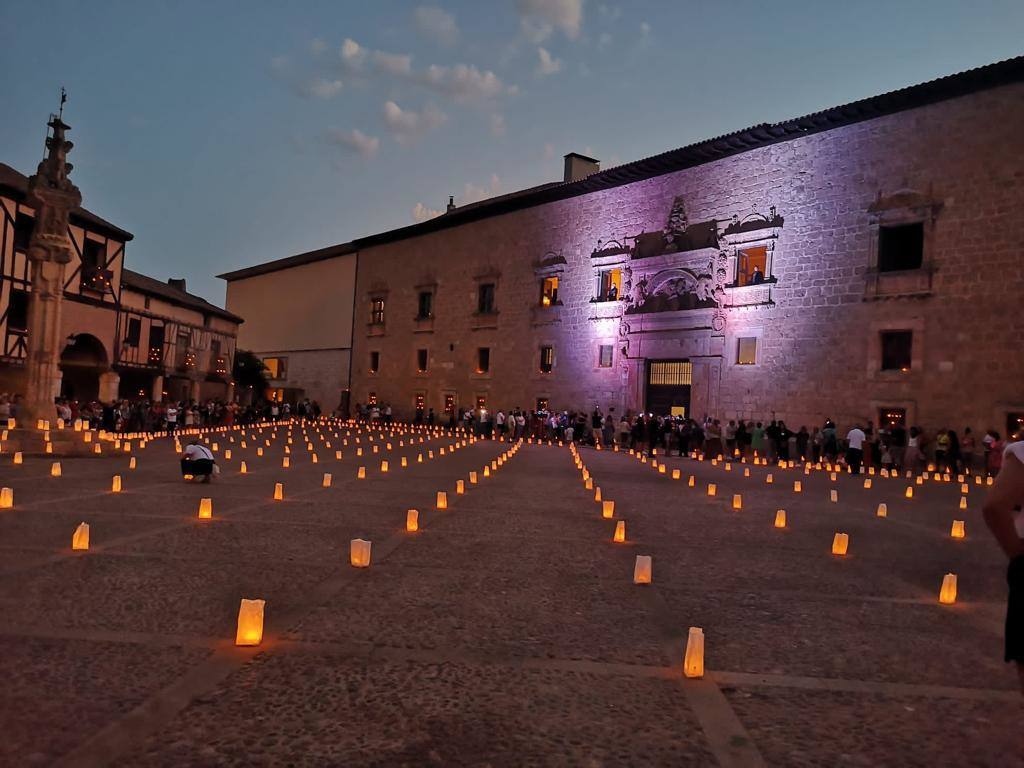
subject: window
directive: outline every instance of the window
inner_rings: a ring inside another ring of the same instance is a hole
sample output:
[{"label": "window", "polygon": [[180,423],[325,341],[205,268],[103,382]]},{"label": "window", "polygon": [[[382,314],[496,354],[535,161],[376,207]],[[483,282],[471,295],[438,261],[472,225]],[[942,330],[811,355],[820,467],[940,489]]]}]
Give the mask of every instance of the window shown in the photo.
[{"label": "window", "polygon": [[444,412],[450,414],[454,412],[455,406],[455,397],[454,393],[444,393]]},{"label": "window", "polygon": [[539,397],[536,401],[536,411],[547,411],[549,404],[549,399],[545,397]]},{"label": "window", "polygon": [[379,371],[380,359],[380,351],[370,351],[370,358],[369,371],[371,374],[375,374]]},{"label": "window", "polygon": [[478,290],[478,314],[491,314],[495,312],[495,284],[491,283],[484,283],[479,285]]},{"label": "window", "polygon": [[558,303],[558,297],[559,277],[548,277],[543,280],[541,284],[541,288],[540,305],[546,307]]},{"label": "window", "polygon": [[1014,412],[1008,412],[1006,416],[1006,434],[1005,436],[1007,441],[1013,441],[1016,435],[1024,429],[1024,413]]},{"label": "window", "polygon": [[417,349],[417,370],[422,373],[427,371],[428,367],[428,349]]},{"label": "window", "polygon": [[157,364],[161,363],[163,359],[165,339],[165,327],[162,325],[151,324],[149,333],[148,350],[149,348],[148,360],[150,364]]},{"label": "window", "polygon": [[414,402],[416,411],[421,411],[425,410],[425,401],[426,397],[424,392],[416,392]]},{"label": "window", "polygon": [[18,251],[27,251],[30,244],[35,221],[33,217],[22,212],[18,212],[15,222],[14,241],[14,249]]},{"label": "window", "polygon": [[737,351],[736,364],[741,365],[752,365],[756,364],[757,339],[754,337],[737,338]]},{"label": "window", "polygon": [[423,320],[432,317],[432,305],[433,293],[430,291],[421,291],[418,295],[418,306],[417,319]]},{"label": "window", "polygon": [[103,243],[88,239],[83,242],[82,259],[83,273],[88,269],[93,270],[101,269],[105,265],[104,252],[105,248]]},{"label": "window", "polygon": [[649,384],[654,385],[679,386],[692,384],[692,363],[688,361],[672,361],[670,362],[651,362],[649,369]]},{"label": "window", "polygon": [[923,263],[924,223],[919,223],[879,227],[878,256],[878,272],[886,272],[919,269]]},{"label": "window", "polygon": [[9,305],[7,317],[7,324],[8,330],[22,332],[27,331],[27,324],[29,297],[28,292],[22,289],[12,288],[10,294]]},{"label": "window", "polygon": [[279,357],[272,357],[268,358],[264,358],[263,362],[267,372],[267,378],[273,380],[282,380],[287,378],[287,358]]},{"label": "window", "polygon": [[385,303],[384,298],[375,298],[371,300],[371,317],[370,322],[374,325],[383,325],[385,321]]},{"label": "window", "polygon": [[490,348],[478,348],[477,357],[477,363],[476,372],[480,374],[487,373],[489,372],[490,355]]},{"label": "window", "polygon": [[141,335],[141,319],[133,317],[128,319],[124,343],[128,346],[134,348],[138,348]]},{"label": "window", "polygon": [[881,332],[881,371],[910,371],[912,358],[912,348],[913,332],[908,330],[898,330]]},{"label": "window", "polygon": [[544,373],[549,373],[552,371],[553,367],[554,354],[552,346],[542,346],[540,350],[540,371]]},{"label": "window", "polygon": [[906,422],[906,410],[902,408],[881,408],[879,411],[879,423],[880,427],[891,428],[897,426],[905,426]]},{"label": "window", "polygon": [[368,392],[367,405],[373,406],[377,405],[377,396],[375,392]]},{"label": "window", "polygon": [[613,345],[600,345],[599,350],[599,357],[598,366],[602,368],[608,368],[612,367],[613,357]]},{"label": "window", "polygon": [[486,395],[476,395],[476,406],[477,410],[486,408]]},{"label": "window", "polygon": [[211,353],[215,356],[219,356],[221,351],[221,341],[218,339],[211,339],[210,343],[210,347]]},{"label": "window", "polygon": [[737,262],[736,285],[741,286],[759,284],[764,282],[767,272],[767,246],[757,246],[738,251]]},{"label": "window", "polygon": [[599,301],[612,301],[620,299],[622,288],[622,270],[618,268],[605,270],[600,273],[600,278],[598,298]]}]

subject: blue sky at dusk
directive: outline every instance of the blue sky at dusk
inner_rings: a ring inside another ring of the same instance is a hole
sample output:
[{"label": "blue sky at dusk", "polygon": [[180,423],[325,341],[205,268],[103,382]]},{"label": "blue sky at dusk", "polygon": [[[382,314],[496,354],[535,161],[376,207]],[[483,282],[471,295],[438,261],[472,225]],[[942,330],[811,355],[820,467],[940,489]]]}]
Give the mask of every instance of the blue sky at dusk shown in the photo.
[{"label": "blue sky at dusk", "polygon": [[74,174],[86,207],[135,234],[125,263],[156,277],[186,276],[191,290],[221,303],[224,290],[217,273],[408,224],[442,210],[451,194],[459,204],[561,178],[561,156],[571,150],[594,155],[606,168],[761,122],[781,120],[1024,53],[1024,1],[759,2],[544,0],[479,0],[475,2],[201,2],[1,0],[0,5],[0,105],[0,160],[30,174],[41,155],[47,115],[55,109],[61,84],[70,92],[65,118],[72,127]]}]

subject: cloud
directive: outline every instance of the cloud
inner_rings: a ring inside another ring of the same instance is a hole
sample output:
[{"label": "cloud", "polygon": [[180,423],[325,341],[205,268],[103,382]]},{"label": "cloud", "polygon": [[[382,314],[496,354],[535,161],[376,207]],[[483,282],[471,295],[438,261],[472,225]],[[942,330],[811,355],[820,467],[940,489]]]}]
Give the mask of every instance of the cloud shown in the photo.
[{"label": "cloud", "polygon": [[315,38],[309,43],[310,52],[315,56],[321,55],[327,48],[326,42],[320,38]]},{"label": "cloud", "polygon": [[481,71],[472,65],[458,64],[453,67],[434,65],[429,66],[419,79],[423,85],[457,100],[464,101],[492,99],[502,94],[507,89],[498,76],[488,70]]},{"label": "cloud", "polygon": [[517,4],[522,32],[534,43],[539,43],[546,39],[554,29],[559,29],[567,38],[575,40],[579,35],[582,24],[583,10],[583,0],[518,0]]},{"label": "cloud", "polygon": [[543,47],[538,47],[538,57],[539,61],[535,73],[540,76],[548,76],[556,73],[560,71],[562,67],[562,62],[554,57]]},{"label": "cloud", "polygon": [[295,87],[300,94],[308,98],[330,99],[337,95],[343,88],[343,83],[339,80],[329,80],[325,78],[319,77],[304,83],[299,84]]},{"label": "cloud", "polygon": [[645,21],[640,23],[640,31],[642,36],[646,37],[650,34],[651,30],[651,25]]},{"label": "cloud", "polygon": [[412,214],[415,221],[419,223],[423,222],[441,215],[442,211],[430,208],[422,203],[421,202],[417,202],[413,209]]},{"label": "cloud", "polygon": [[411,144],[419,137],[443,124],[448,119],[445,114],[431,105],[426,106],[423,111],[404,110],[393,101],[388,100],[384,105],[383,112],[385,122],[392,135],[399,144],[406,145]]},{"label": "cloud", "polygon": [[340,51],[340,57],[343,64],[346,68],[357,71],[361,69],[366,57],[366,50],[355,41],[347,37],[343,42]]},{"label": "cloud", "polygon": [[283,73],[289,69],[290,63],[289,57],[284,55],[280,55],[271,58],[270,63],[270,68],[273,73],[278,74]]},{"label": "cloud", "polygon": [[504,117],[501,113],[493,113],[490,117],[490,130],[493,137],[504,137],[506,129]]},{"label": "cloud", "polygon": [[386,74],[396,77],[409,77],[412,73],[412,59],[411,55],[389,53],[381,51],[373,51],[372,55],[373,63],[378,70]]},{"label": "cloud", "polygon": [[467,182],[464,184],[462,197],[455,200],[458,205],[464,205],[484,200],[495,196],[501,193],[501,180],[496,174],[492,174],[488,184],[485,186],[480,186]]},{"label": "cloud", "polygon": [[339,129],[333,129],[327,133],[327,141],[334,145],[368,158],[375,156],[379,148],[380,140],[376,137],[367,135],[356,129],[346,132]]},{"label": "cloud", "polygon": [[454,46],[458,40],[459,34],[458,26],[454,16],[440,8],[432,6],[420,6],[414,10],[414,20],[417,28],[421,34],[438,44],[447,47]]}]

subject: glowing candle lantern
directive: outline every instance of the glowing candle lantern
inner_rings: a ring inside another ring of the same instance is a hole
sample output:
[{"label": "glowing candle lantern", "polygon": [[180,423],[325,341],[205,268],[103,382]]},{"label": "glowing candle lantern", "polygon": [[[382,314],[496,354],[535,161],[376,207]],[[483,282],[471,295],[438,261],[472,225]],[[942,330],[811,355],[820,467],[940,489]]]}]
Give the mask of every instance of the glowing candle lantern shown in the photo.
[{"label": "glowing candle lantern", "polygon": [[111,492],[113,493],[117,493],[121,492],[122,486],[121,479],[120,475],[116,475],[112,477]]},{"label": "glowing candle lantern", "polygon": [[51,473],[50,473],[52,477],[61,477],[61,466],[60,462],[54,462],[51,466]]},{"label": "glowing candle lantern", "polygon": [[954,520],[952,524],[950,536],[953,538],[961,539],[965,538],[965,522],[962,520]]},{"label": "glowing candle lantern", "polygon": [[465,492],[465,486],[463,480],[460,479],[456,481],[456,495],[463,495]]},{"label": "glowing candle lantern", "polygon": [[983,481],[981,475],[975,475],[975,484],[978,485],[982,485]]},{"label": "glowing candle lantern", "polygon": [[951,572],[944,575],[939,594],[939,602],[942,604],[953,604],[956,602],[957,590],[957,576]]},{"label": "glowing candle lantern", "polygon": [[691,474],[688,478],[688,487],[692,488],[695,487],[695,476]]},{"label": "glowing candle lantern", "polygon": [[438,491],[436,497],[436,508],[439,510],[446,510],[448,507],[447,500],[447,496],[446,492],[442,491]]},{"label": "glowing candle lantern", "polygon": [[612,500],[604,500],[602,503],[602,516],[607,519],[610,519],[614,517],[614,512],[615,502]]},{"label": "glowing candle lantern", "polygon": [[326,488],[331,487],[332,483],[332,473],[324,473],[322,481],[322,487]]},{"label": "glowing candle lantern", "polygon": [[637,555],[635,562],[633,580],[634,584],[648,584],[652,583],[652,560],[651,556]]},{"label": "glowing candle lantern", "polygon": [[837,479],[837,475],[835,472],[831,472],[830,475],[830,480],[832,481],[836,481]]},{"label": "glowing candle lantern", "polygon": [[282,458],[282,467],[285,468],[289,468],[290,466],[290,458],[286,456]]},{"label": "glowing candle lantern", "polygon": [[961,482],[961,493],[964,494],[968,494],[969,492],[969,485],[965,482]]},{"label": "glowing candle lantern", "polygon": [[408,466],[407,457],[403,456],[402,455],[400,462],[400,466],[404,468]]},{"label": "glowing candle lantern", "polygon": [[709,483],[707,489],[707,495],[711,497],[716,496],[717,492],[717,486],[713,483]]},{"label": "glowing candle lantern", "polygon": [[883,518],[887,517],[887,504],[883,502],[879,503],[876,512],[876,516]]},{"label": "glowing candle lantern", "polygon": [[488,477],[490,476],[489,466],[484,466],[483,469],[483,477],[487,478]]},{"label": "glowing candle lantern", "polygon": [[477,479],[477,473],[474,471],[469,473],[469,480],[470,484],[477,484],[478,480]]},{"label": "glowing candle lantern", "polygon": [[240,646],[255,646],[261,644],[263,633],[265,601],[260,599],[246,599],[242,598],[238,616],[235,645]]},{"label": "glowing candle lantern", "polygon": [[926,479],[921,476],[918,476],[915,481],[917,485],[923,485],[924,479]]},{"label": "glowing candle lantern", "polygon": [[666,474],[667,468],[668,467],[664,464],[660,464],[658,468],[659,475],[660,474]]},{"label": "glowing candle lantern", "polygon": [[341,460],[342,458],[342,451],[338,450],[335,452],[335,456],[336,460]]},{"label": "glowing candle lantern", "polygon": [[365,479],[366,475],[365,466],[360,466],[357,470],[357,479]]},{"label": "glowing candle lantern", "polygon": [[690,627],[684,657],[683,669],[685,677],[698,679],[704,677],[704,636],[702,628]]},{"label": "glowing candle lantern", "polygon": [[905,496],[908,500],[913,498],[913,487],[911,486],[906,487]]},{"label": "glowing candle lantern", "polygon": [[872,486],[872,482],[871,478],[866,478],[864,481],[864,486],[863,484],[864,489],[870,489]]},{"label": "glowing candle lantern", "polygon": [[797,480],[793,484],[793,489],[794,493],[802,493],[802,485],[801,481]]},{"label": "glowing candle lantern", "polygon": [[733,494],[732,507],[735,510],[742,510],[742,499],[741,494]]},{"label": "glowing candle lantern", "polygon": [[276,500],[283,500],[283,484],[279,482],[275,484],[273,499]]},{"label": "glowing candle lantern", "polygon": [[350,561],[352,566],[362,568],[369,567],[371,558],[371,552],[372,542],[360,539],[353,539],[350,543]]},{"label": "glowing candle lantern", "polygon": [[968,508],[967,497],[963,495],[960,500],[959,507],[961,510],[965,510]]},{"label": "glowing candle lantern", "polygon": [[786,511],[782,509],[777,510],[774,522],[774,527],[779,528],[786,528],[787,524]]},{"label": "glowing candle lantern", "polygon": [[246,474],[247,472],[247,465],[246,461],[243,460],[240,464],[240,474]]},{"label": "glowing candle lantern", "polygon": [[622,543],[626,541],[625,532],[625,521],[621,520],[617,521],[613,537],[613,541],[617,543]]},{"label": "glowing candle lantern", "polygon": [[492,471],[496,471],[498,467],[498,465],[496,461],[492,461],[490,467]]},{"label": "glowing candle lantern", "polygon": [[593,488],[593,482],[591,478],[587,478],[584,483],[586,491],[587,490],[592,490]]},{"label": "glowing candle lantern", "polygon": [[131,457],[129,464],[129,469],[134,471],[137,467],[137,463],[135,457]]},{"label": "glowing candle lantern", "polygon": [[21,465],[23,462],[23,456],[21,451],[16,451],[13,457],[13,463],[16,465]]},{"label": "glowing candle lantern", "polygon": [[837,533],[834,535],[834,539],[832,545],[832,554],[839,556],[845,556],[848,550],[849,536],[845,533]]},{"label": "glowing candle lantern", "polygon": [[672,472],[672,479],[675,480],[679,480],[681,477],[681,470],[679,469],[674,469]]},{"label": "glowing candle lantern", "polygon": [[389,465],[387,460],[382,460],[381,462],[380,469],[381,473],[387,473],[389,470]]},{"label": "glowing candle lantern", "polygon": [[836,489],[830,489],[830,500],[833,504],[838,502],[838,493]]},{"label": "glowing candle lantern", "polygon": [[73,550],[89,550],[89,524],[82,522],[76,529],[73,534],[72,545]]},{"label": "glowing candle lantern", "polygon": [[595,493],[594,498],[595,502],[601,502],[602,500],[602,495],[600,487],[596,487],[595,489]]},{"label": "glowing candle lantern", "polygon": [[417,532],[419,529],[419,522],[418,524],[419,512],[415,509],[407,509],[406,524],[406,532]]},{"label": "glowing candle lantern", "polygon": [[8,509],[13,507],[13,489],[9,487],[0,488],[0,508]]},{"label": "glowing candle lantern", "polygon": [[257,450],[257,455],[258,457],[262,457],[264,455],[262,447],[258,447]]},{"label": "glowing candle lantern", "polygon": [[749,467],[745,467],[744,470],[744,477],[750,477],[750,471]]},{"label": "glowing candle lantern", "polygon": [[361,457],[363,454],[362,448],[357,448],[356,455],[357,457]]},{"label": "glowing candle lantern", "polygon": [[201,498],[198,513],[198,519],[212,519],[212,498]]}]

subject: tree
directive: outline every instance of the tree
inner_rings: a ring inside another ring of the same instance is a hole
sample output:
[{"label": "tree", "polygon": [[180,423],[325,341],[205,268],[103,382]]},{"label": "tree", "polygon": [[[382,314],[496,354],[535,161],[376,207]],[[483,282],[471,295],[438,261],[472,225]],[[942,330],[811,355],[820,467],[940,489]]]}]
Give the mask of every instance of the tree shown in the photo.
[{"label": "tree", "polygon": [[233,377],[240,396],[244,397],[248,395],[255,399],[262,399],[269,384],[265,374],[266,369],[262,360],[251,351],[237,349],[233,369]]}]

